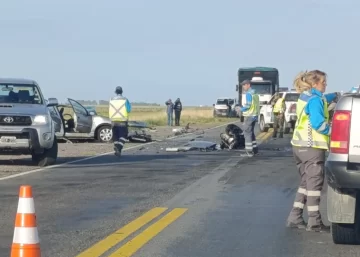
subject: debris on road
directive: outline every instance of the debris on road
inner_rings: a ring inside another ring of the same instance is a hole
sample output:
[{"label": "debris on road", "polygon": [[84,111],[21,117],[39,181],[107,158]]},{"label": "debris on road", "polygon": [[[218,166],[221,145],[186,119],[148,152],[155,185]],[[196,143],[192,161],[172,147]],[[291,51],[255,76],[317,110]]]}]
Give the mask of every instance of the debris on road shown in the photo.
[{"label": "debris on road", "polygon": [[135,143],[145,143],[153,141],[151,135],[146,134],[146,133],[143,129],[141,133],[138,133],[138,131],[136,131],[129,133],[128,137],[128,141]]},{"label": "debris on road", "polygon": [[178,152],[197,151],[211,151],[220,150],[219,145],[218,146],[215,142],[207,141],[200,141],[194,140],[196,141],[191,141],[187,143],[182,146],[178,147],[172,147],[166,148],[166,151],[169,152]]}]

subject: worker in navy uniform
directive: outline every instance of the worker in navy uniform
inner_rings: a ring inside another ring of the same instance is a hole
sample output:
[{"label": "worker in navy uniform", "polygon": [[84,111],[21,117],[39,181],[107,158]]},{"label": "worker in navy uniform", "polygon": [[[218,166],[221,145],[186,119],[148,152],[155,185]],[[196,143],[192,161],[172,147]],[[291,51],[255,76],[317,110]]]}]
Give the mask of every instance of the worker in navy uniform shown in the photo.
[{"label": "worker in navy uniform", "polygon": [[122,87],[118,86],[115,90],[116,95],[110,99],[109,106],[109,117],[112,123],[112,132],[113,136],[114,146],[115,155],[120,157],[123,148],[128,136],[128,118],[131,111],[131,105],[127,98],[122,95],[123,91]]}]

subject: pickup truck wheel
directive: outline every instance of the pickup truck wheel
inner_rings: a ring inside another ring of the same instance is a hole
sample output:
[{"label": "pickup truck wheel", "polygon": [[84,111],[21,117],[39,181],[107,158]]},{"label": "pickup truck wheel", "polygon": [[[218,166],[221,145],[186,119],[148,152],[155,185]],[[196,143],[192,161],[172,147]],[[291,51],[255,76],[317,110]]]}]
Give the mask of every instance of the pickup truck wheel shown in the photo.
[{"label": "pickup truck wheel", "polygon": [[32,160],[38,164],[38,166],[43,167],[53,165],[56,163],[58,152],[58,146],[57,139],[55,136],[54,139],[53,146],[49,149],[45,149],[43,153],[41,154],[32,154]]},{"label": "pickup truck wheel", "polygon": [[112,131],[111,126],[108,126],[104,125],[106,126],[101,126],[97,131],[97,138],[100,142],[104,143],[108,143],[112,141]]},{"label": "pickup truck wheel", "polygon": [[345,244],[356,245],[360,244],[360,242],[357,231],[357,227],[356,223],[354,224],[331,223],[332,230],[332,234],[333,242],[336,244]]},{"label": "pickup truck wheel", "polygon": [[269,129],[269,127],[266,127],[265,124],[264,118],[262,115],[260,118],[259,126],[260,132],[267,132]]}]

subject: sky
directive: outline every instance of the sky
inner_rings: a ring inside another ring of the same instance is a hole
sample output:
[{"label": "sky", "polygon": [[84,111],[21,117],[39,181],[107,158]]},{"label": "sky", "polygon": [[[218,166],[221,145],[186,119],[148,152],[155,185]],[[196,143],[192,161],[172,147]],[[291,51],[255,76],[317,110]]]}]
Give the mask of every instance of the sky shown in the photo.
[{"label": "sky", "polygon": [[348,91],[353,86],[360,85],[360,47],[359,20],[360,1],[310,0],[295,1],[283,0],[260,0],[256,1],[234,0],[184,0],[180,1],[158,0],[96,0],[63,0],[59,1],[37,0],[0,1],[0,77],[17,77],[33,79],[39,83],[46,98],[55,97],[61,102],[68,98],[83,100],[107,100],[114,95],[115,86],[122,86],[126,97],[133,102],[154,102],[162,104],[169,98],[174,100],[179,97],[184,105],[212,105],[218,97],[227,96],[236,97],[237,71],[240,67],[259,66],[275,67],[279,69],[281,87],[292,87],[292,82],[297,73],[303,70],[319,69],[328,73],[328,91]]}]

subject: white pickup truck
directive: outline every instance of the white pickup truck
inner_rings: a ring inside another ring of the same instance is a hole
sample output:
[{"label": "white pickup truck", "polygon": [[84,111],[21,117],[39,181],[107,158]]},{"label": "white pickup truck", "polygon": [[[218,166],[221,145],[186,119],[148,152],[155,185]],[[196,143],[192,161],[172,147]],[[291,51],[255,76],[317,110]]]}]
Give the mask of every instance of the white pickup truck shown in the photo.
[{"label": "white pickup truck", "polygon": [[[221,97],[217,99],[215,104],[213,104],[214,109],[213,110],[213,116],[216,117],[225,117],[234,116],[234,112],[236,101],[236,99],[229,97]],[[231,108],[230,113],[229,112],[228,104],[230,104]]]},{"label": "white pickup truck", "polygon": [[[296,92],[292,91],[286,91],[282,92],[279,92],[280,97],[285,99],[286,109],[285,114],[284,129],[284,133],[287,134],[294,128],[297,119],[296,110],[296,104],[300,94]],[[259,126],[261,132],[267,132],[270,127],[273,127],[274,120],[274,116],[272,112],[273,108],[271,103],[274,99],[275,95],[273,95],[268,102],[261,107],[259,117]]]}]

